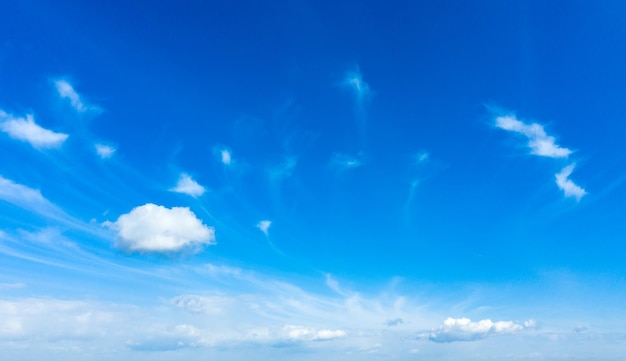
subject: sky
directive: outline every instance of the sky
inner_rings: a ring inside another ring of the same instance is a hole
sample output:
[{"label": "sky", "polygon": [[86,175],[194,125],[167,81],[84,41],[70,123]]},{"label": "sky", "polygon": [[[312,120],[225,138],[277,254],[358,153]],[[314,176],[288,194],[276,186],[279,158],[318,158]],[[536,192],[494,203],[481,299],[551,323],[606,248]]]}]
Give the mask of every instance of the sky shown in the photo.
[{"label": "sky", "polygon": [[626,95],[626,4],[618,1],[361,1],[121,1],[11,0],[0,3],[0,347],[9,360],[367,360],[616,360],[626,352],[626,218],[626,158],[624,154]]}]

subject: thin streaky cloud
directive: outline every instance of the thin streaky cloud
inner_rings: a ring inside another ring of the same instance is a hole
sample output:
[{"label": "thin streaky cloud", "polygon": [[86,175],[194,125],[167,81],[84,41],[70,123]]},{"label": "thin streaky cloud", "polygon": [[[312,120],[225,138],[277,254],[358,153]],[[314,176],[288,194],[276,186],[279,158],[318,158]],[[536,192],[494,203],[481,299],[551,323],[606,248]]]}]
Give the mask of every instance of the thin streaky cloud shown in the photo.
[{"label": "thin streaky cloud", "polygon": [[505,130],[510,131],[524,135],[528,140],[528,146],[531,150],[531,153],[535,155],[553,158],[566,158],[573,152],[569,149],[557,145],[554,137],[547,134],[542,125],[535,123],[527,124],[515,118],[515,116],[509,115],[504,116],[497,116],[495,123],[496,127]]},{"label": "thin streaky cloud", "polygon": [[339,153],[335,153],[332,157],[330,163],[332,166],[340,170],[345,170],[354,169],[362,166],[363,162],[356,157],[351,156],[347,154]]},{"label": "thin streaky cloud", "polygon": [[103,159],[107,159],[112,157],[112,155],[116,152],[116,148],[113,147],[109,145],[103,144],[96,144],[95,147],[97,154]]},{"label": "thin streaky cloud", "polygon": [[342,83],[345,86],[351,89],[354,93],[358,101],[361,102],[371,94],[370,86],[363,80],[362,74],[358,68],[357,69],[346,72]]},{"label": "thin streaky cloud", "polygon": [[44,128],[35,123],[33,115],[31,114],[26,115],[26,118],[19,118],[0,110],[0,129],[14,139],[24,141],[39,149],[46,148],[56,148],[61,146],[61,145],[69,136],[68,134],[58,133]]},{"label": "thin streaky cloud", "polygon": [[571,164],[563,168],[560,172],[555,175],[555,180],[557,185],[564,193],[565,197],[574,197],[579,202],[587,192],[582,188],[569,179],[569,177],[575,168],[575,164]]},{"label": "thin streaky cloud", "polygon": [[61,98],[69,99],[71,105],[76,111],[81,112],[88,110],[88,108],[85,104],[81,99],[80,95],[78,94],[70,83],[64,80],[55,80],[55,86],[58,93]]},{"label": "thin streaky cloud", "polygon": [[182,173],[180,176],[176,186],[170,189],[170,191],[180,193],[186,194],[192,197],[196,198],[200,196],[206,192],[205,188],[194,180],[186,173]]}]

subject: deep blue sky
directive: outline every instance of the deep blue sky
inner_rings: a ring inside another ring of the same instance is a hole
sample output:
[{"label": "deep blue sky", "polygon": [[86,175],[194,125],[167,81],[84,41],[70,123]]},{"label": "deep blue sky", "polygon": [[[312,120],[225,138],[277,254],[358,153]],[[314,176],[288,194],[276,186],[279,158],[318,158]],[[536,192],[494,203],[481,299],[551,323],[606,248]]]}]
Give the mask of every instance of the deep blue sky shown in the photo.
[{"label": "deep blue sky", "polygon": [[[101,359],[97,349],[113,350],[108,357],[249,359],[253,355],[282,359],[329,358],[459,359],[459,354],[486,359],[505,357],[573,360],[573,346],[590,339],[597,341],[577,354],[604,360],[619,351],[610,341],[624,338],[613,322],[624,314],[626,164],[623,150],[626,83],[626,5],[621,2],[554,1],[358,2],[281,1],[91,2],[23,0],[0,4],[0,211],[0,343],[17,361],[51,353],[60,359]],[[41,321],[27,310],[34,308],[51,315]],[[113,331],[141,318],[124,335]],[[57,323],[67,325],[56,333],[45,330]]]}]

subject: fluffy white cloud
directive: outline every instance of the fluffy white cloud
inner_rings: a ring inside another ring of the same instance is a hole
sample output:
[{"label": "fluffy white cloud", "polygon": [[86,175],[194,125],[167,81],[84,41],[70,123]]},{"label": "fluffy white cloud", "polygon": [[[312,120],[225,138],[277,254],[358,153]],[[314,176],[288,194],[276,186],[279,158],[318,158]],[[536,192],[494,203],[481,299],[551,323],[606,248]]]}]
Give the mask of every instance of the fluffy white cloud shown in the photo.
[{"label": "fluffy white cloud", "polygon": [[199,184],[194,180],[186,173],[182,173],[179,178],[178,182],[176,186],[170,189],[170,191],[187,194],[195,198],[200,196],[205,193],[205,188]]},{"label": "fluffy white cloud", "polygon": [[272,222],[268,220],[262,220],[257,224],[257,228],[261,230],[267,237],[269,233],[269,229],[271,226]]},{"label": "fluffy white cloud", "polygon": [[536,123],[526,124],[520,121],[513,116],[508,115],[506,116],[498,116],[496,119],[496,126],[502,129],[522,134],[528,138],[528,146],[531,150],[531,153],[540,156],[555,158],[566,158],[573,152],[569,149],[558,146],[555,142],[555,138],[547,134],[542,126]]},{"label": "fluffy white cloud", "polygon": [[317,330],[310,328],[299,326],[288,325],[283,327],[283,331],[286,335],[288,339],[295,341],[323,341],[341,338],[346,336],[346,332],[340,329],[334,330],[325,329]]},{"label": "fluffy white cloud", "polygon": [[565,197],[575,197],[578,202],[586,193],[584,189],[577,185],[572,181],[569,178],[575,167],[575,164],[571,164],[571,165],[564,167],[560,172],[555,175],[556,184],[564,193]]},{"label": "fluffy white cloud", "polygon": [[95,147],[97,153],[102,159],[106,159],[110,158],[115,152],[117,150],[113,147],[108,145],[102,144],[96,144]]},{"label": "fluffy white cloud", "polygon": [[24,118],[19,118],[0,110],[0,129],[11,137],[15,139],[28,142],[35,148],[50,148],[59,147],[68,137],[68,135],[63,133],[57,133],[47,129],[43,128],[35,123],[33,116],[29,114]]},{"label": "fluffy white cloud", "polygon": [[130,213],[121,215],[116,222],[106,222],[105,225],[116,231],[118,235],[117,247],[130,252],[177,252],[188,249],[199,250],[201,246],[215,244],[214,229],[203,224],[188,207],[174,207],[170,209],[162,206],[148,203],[133,209]]},{"label": "fluffy white cloud", "polygon": [[534,321],[530,320],[525,322],[523,325],[509,321],[500,321],[494,322],[489,319],[482,320],[474,322],[467,318],[461,318],[457,319],[451,318],[447,318],[442,326],[426,335],[421,335],[434,342],[438,342],[473,341],[483,339],[491,335],[500,334],[507,334],[514,333],[528,327],[534,326]]},{"label": "fluffy white cloud", "polygon": [[232,161],[232,156],[230,151],[226,149],[222,149],[220,152],[221,160],[222,163],[226,165],[230,165]]},{"label": "fluffy white cloud", "polygon": [[64,80],[59,80],[54,82],[58,93],[62,98],[68,98],[73,108],[80,112],[86,111],[88,109],[82,101],[78,93],[74,90],[73,86]]}]

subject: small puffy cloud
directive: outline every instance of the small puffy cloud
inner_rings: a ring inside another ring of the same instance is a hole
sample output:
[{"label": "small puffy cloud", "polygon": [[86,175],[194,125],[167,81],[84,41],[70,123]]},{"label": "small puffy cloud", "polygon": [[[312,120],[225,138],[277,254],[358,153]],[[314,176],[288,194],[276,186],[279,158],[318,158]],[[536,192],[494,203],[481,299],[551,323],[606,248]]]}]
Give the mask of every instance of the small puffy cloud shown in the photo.
[{"label": "small puffy cloud", "polygon": [[191,196],[192,197],[196,198],[200,196],[205,193],[205,188],[199,184],[194,180],[186,173],[182,173],[179,178],[178,182],[176,186],[169,190],[178,193],[183,193]]},{"label": "small puffy cloud", "polygon": [[63,98],[65,98],[69,100],[73,108],[79,112],[83,112],[89,109],[82,101],[78,93],[74,89],[72,85],[68,82],[64,80],[55,80],[55,86],[59,95]]},{"label": "small puffy cloud", "polygon": [[334,330],[325,329],[317,330],[310,328],[299,326],[288,325],[283,327],[283,331],[287,338],[293,341],[325,341],[345,337],[346,333],[345,331],[340,329]]},{"label": "small puffy cloud", "polygon": [[95,147],[97,153],[102,159],[106,159],[111,158],[111,156],[115,153],[116,149],[113,147],[109,145],[103,144],[96,144]]},{"label": "small puffy cloud", "polygon": [[417,154],[415,159],[417,164],[422,164],[426,162],[430,159],[430,154],[426,151],[422,151]]},{"label": "small puffy cloud", "polygon": [[269,229],[271,226],[272,222],[268,220],[263,220],[259,222],[256,227],[262,231],[267,237],[269,233]]},{"label": "small puffy cloud", "polygon": [[344,337],[346,336],[346,332],[342,330],[338,329],[339,330],[330,330],[324,329],[316,332],[315,335],[314,340],[322,341],[335,339]]},{"label": "small puffy cloud", "polygon": [[35,123],[33,115],[29,114],[24,118],[19,118],[0,110],[0,129],[11,137],[15,139],[28,142],[34,147],[39,149],[44,148],[53,148],[58,147],[68,138],[68,134],[54,132],[44,128]]},{"label": "small puffy cloud", "polygon": [[331,165],[341,170],[345,170],[358,168],[358,167],[362,166],[362,161],[355,157],[345,154],[339,153],[335,153],[331,159]]},{"label": "small puffy cloud", "polygon": [[556,184],[564,193],[565,197],[574,197],[578,201],[582,200],[580,199],[587,193],[584,189],[577,185],[571,180],[569,178],[575,167],[575,164],[571,164],[571,165],[564,167],[560,172],[555,175]]},{"label": "small puffy cloud", "polygon": [[215,244],[214,229],[203,224],[188,207],[177,207],[169,208],[149,203],[135,208],[129,213],[121,215],[116,222],[106,222],[105,225],[117,232],[118,238],[117,247],[128,252],[154,253],[171,253],[191,249],[195,251],[199,250],[201,246]]},{"label": "small puffy cloud", "polygon": [[570,149],[561,147],[555,143],[555,138],[547,134],[542,126],[536,123],[528,124],[522,122],[511,115],[499,116],[496,119],[496,127],[521,134],[528,138],[528,146],[531,150],[531,153],[535,155],[554,158],[567,158],[572,152]]},{"label": "small puffy cloud", "polygon": [[221,160],[222,163],[226,165],[230,165],[232,161],[232,156],[230,151],[226,149],[222,149],[220,152]]},{"label": "small puffy cloud", "polygon": [[460,341],[475,341],[483,339],[492,335],[503,334],[509,334],[517,332],[529,327],[530,323],[534,328],[534,322],[528,321],[522,325],[511,321],[500,321],[494,322],[489,319],[482,320],[474,322],[467,318],[461,318],[457,319],[451,318],[447,318],[442,326],[426,335],[421,335],[433,342],[444,343]]}]

